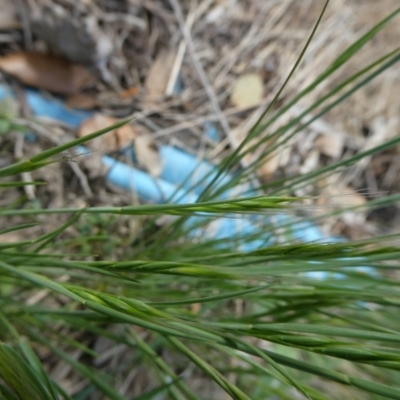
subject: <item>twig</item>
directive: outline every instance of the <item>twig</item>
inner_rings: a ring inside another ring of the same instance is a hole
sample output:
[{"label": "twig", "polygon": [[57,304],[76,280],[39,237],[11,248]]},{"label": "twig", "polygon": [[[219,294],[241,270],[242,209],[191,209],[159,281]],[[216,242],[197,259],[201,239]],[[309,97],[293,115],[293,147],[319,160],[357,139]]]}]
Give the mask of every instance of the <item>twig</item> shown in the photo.
[{"label": "twig", "polygon": [[[153,134],[153,137],[157,137],[155,138],[166,136],[184,129],[188,129],[206,122],[214,121],[218,121],[218,116],[214,114],[210,115],[199,116],[191,120],[187,120],[178,124],[165,128],[161,129],[157,129],[157,132]],[[231,108],[225,111],[225,116],[232,116],[236,114],[242,113],[257,106],[253,104],[251,107],[245,108]],[[137,121],[145,118],[145,115],[142,116],[138,117]],[[259,104],[263,106],[265,102],[264,100]],[[233,136],[234,141],[233,144],[237,143],[236,140]]]},{"label": "twig", "polygon": [[[187,44],[186,40],[181,40],[171,73],[166,90],[165,95],[170,97],[173,93],[174,89],[183,60],[185,52],[186,52]],[[194,13],[190,13],[187,18],[186,24],[185,25],[188,32],[189,32],[193,24],[194,20]]]},{"label": "twig", "polygon": [[[185,25],[183,14],[179,2],[176,0],[169,0],[174,12],[180,28],[185,39],[189,53],[192,59],[193,63],[212,106],[221,126],[233,149],[237,149],[236,142],[231,130],[228,122],[219,104],[217,96],[199,59],[189,31]],[[260,187],[260,184],[255,174],[250,174],[250,180],[255,188]],[[248,162],[242,157],[240,161],[241,166],[245,169],[249,166]]]},{"label": "twig", "polygon": [[177,0],[169,0],[172,7],[175,13],[177,21],[181,30],[187,45],[188,50],[194,64],[194,66],[205,89],[207,95],[210,101],[215,113],[218,117],[221,126],[226,136],[230,138],[231,136],[231,132],[229,124],[223,113],[218,101],[217,97],[204,70],[197,54],[187,26],[186,27],[185,23],[181,8]]},{"label": "twig", "polygon": [[[167,96],[172,96],[174,88],[183,60],[185,52],[187,47],[187,43],[186,39],[181,40],[172,70],[165,94]],[[194,12],[189,12],[186,20],[185,27],[186,31],[189,35],[195,19],[197,13],[197,17],[204,12],[204,10],[208,8],[210,4],[214,0],[206,0],[201,3],[200,7]]]},{"label": "twig", "polygon": [[[265,2],[263,9],[260,12],[260,18],[253,22],[249,30],[237,46],[219,61],[215,67],[213,68],[212,75],[216,76],[215,83],[218,87],[231,69],[235,64],[245,49],[248,53],[250,48],[253,48],[260,44],[260,38],[256,36],[260,31],[264,34],[269,34],[274,25],[285,13],[292,3],[283,3],[279,5],[279,9],[272,14],[268,11],[274,7],[274,2]],[[281,37],[283,31],[278,29],[277,34]],[[268,18],[266,16],[268,12]]]}]

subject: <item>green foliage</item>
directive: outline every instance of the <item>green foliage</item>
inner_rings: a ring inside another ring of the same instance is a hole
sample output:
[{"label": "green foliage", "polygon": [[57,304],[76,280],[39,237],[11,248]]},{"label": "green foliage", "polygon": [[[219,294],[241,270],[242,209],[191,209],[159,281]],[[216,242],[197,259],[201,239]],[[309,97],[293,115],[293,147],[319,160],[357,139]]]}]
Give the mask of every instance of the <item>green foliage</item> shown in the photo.
[{"label": "green foliage", "polygon": [[[209,237],[194,240],[190,232],[218,217],[237,215],[252,218],[261,213],[291,210],[298,199],[291,196],[295,187],[312,182],[327,173],[334,173],[362,158],[399,144],[398,136],[384,144],[311,173],[292,177],[268,185],[269,195],[218,201],[214,197],[241,182],[247,182],[255,164],[224,188],[210,185],[203,195],[203,201],[195,204],[173,204],[75,209],[28,209],[16,204],[0,209],[0,217],[23,217],[28,219],[0,231],[0,392],[5,399],[71,399],[64,389],[49,376],[50,372],[39,356],[44,350],[67,365],[88,384],[74,399],[85,399],[94,391],[112,399],[125,399],[119,392],[120,374],[127,376],[132,369],[144,368],[154,381],[151,388],[137,398],[204,399],[191,386],[191,377],[185,374],[188,360],[202,373],[204,381],[212,380],[233,399],[292,399],[293,389],[308,399],[400,398],[400,340],[399,327],[400,283],[398,276],[400,248],[386,243],[398,236],[335,244],[276,241],[256,251],[244,252],[235,246],[255,239],[266,240],[280,235],[274,224],[261,225],[252,237],[236,237],[219,241]],[[274,138],[275,143],[264,158],[311,122],[300,125],[302,115],[265,136],[261,135],[276,119],[348,61],[391,19],[399,13],[400,9],[373,28],[346,50],[309,86],[269,118],[266,111],[244,142],[257,138],[258,144]],[[339,84],[306,111],[319,110],[317,116],[322,115],[400,59],[398,48]],[[0,169],[0,178],[14,177],[14,182],[0,182],[0,191],[19,184],[14,176],[53,163],[62,151],[92,139],[125,122],[43,152],[30,159]],[[123,345],[128,358],[113,370],[98,370],[86,360],[102,355],[77,336],[82,332],[90,338],[106,338],[112,347]],[[148,222],[140,239],[114,237],[107,227],[129,217],[166,215],[177,217],[169,225],[156,229]],[[30,228],[39,223],[37,215],[68,214],[70,218],[58,228],[34,239],[11,243],[1,242],[1,235]],[[244,145],[221,164],[220,176],[244,155]],[[72,240],[63,240],[63,232],[73,224],[80,235]],[[308,273],[317,271],[327,272],[325,280],[312,279]],[[398,195],[376,201],[375,206],[398,201]],[[109,244],[107,252],[95,253],[95,243]],[[161,350],[168,352],[177,365],[166,363]],[[365,274],[356,268],[371,266],[377,273]],[[118,251],[120,255],[117,260],[106,255]],[[196,216],[196,224],[188,225],[191,216]],[[99,227],[100,233],[91,232],[94,225]],[[77,351],[84,357],[73,357]]]}]

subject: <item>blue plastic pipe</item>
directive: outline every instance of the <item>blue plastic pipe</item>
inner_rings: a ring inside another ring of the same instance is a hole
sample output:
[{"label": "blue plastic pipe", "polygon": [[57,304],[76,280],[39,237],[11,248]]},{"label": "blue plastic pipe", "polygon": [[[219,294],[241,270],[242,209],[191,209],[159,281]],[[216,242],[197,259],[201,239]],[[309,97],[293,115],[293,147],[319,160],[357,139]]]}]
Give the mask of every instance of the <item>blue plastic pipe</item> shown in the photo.
[{"label": "blue plastic pipe", "polygon": [[[170,201],[177,203],[194,203],[201,192],[214,177],[217,172],[215,165],[203,160],[199,160],[190,154],[171,146],[162,146],[159,151],[163,168],[159,178],[155,178],[140,170],[107,156],[102,156],[103,163],[109,168],[106,178],[112,184],[127,190],[134,191],[142,200],[159,203]],[[63,102],[53,97],[46,97],[36,90],[26,89],[26,95],[27,101],[34,114],[38,116],[45,116],[64,123],[76,128],[93,115],[92,112],[73,110],[66,107]],[[223,218],[212,221],[212,238],[217,239],[233,238],[239,236],[245,237],[255,233],[258,229],[250,219],[235,219]],[[292,237],[306,242],[323,240],[333,242],[339,239],[324,237],[318,227],[306,222],[292,222],[291,228]],[[251,185],[238,185],[240,186],[225,192],[224,198],[251,195]],[[257,239],[242,244],[240,250],[245,251],[251,251],[266,245],[266,241]],[[0,100],[7,97],[13,97],[12,92],[4,86],[0,86]],[[290,222],[289,216],[281,214],[277,216],[278,226]],[[310,272],[308,276],[321,279],[326,278],[329,274],[325,272]],[[222,186],[230,182],[232,175],[225,175],[217,184]],[[194,217],[189,219],[188,223],[196,223],[200,217]],[[372,269],[367,267],[364,271],[371,273]],[[266,226],[269,223],[266,218]]]}]

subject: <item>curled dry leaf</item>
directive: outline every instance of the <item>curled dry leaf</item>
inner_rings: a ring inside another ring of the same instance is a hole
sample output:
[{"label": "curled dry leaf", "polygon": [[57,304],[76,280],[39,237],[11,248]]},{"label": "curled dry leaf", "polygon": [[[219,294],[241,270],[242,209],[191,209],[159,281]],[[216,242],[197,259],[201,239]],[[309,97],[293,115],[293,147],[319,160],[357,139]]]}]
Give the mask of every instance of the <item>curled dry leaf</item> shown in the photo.
[{"label": "curled dry leaf", "polygon": [[233,105],[240,108],[245,108],[253,106],[259,104],[263,97],[264,90],[264,86],[263,81],[260,75],[253,73],[251,74],[247,74],[240,76],[234,84],[232,90],[231,98],[230,98]]},{"label": "curled dry leaf", "polygon": [[159,53],[149,70],[148,74],[145,81],[145,90],[144,103],[156,103],[163,100],[168,84],[170,78],[176,55],[175,51],[168,51],[164,50]]},{"label": "curled dry leaf", "polygon": [[148,171],[151,175],[156,177],[159,176],[162,170],[162,164],[160,156],[156,145],[154,141],[151,137],[144,135],[143,136],[139,136],[134,140],[135,151],[139,164]]},{"label": "curled dry leaf", "polygon": [[16,78],[25,84],[52,92],[65,95],[70,95],[79,92],[82,88],[91,84],[94,80],[93,75],[83,67],[77,64],[73,64],[64,59],[44,54],[28,52],[17,52],[0,58],[0,69],[4,72]]},{"label": "curled dry leaf", "polygon": [[[111,131],[87,143],[88,148],[100,153],[107,153],[116,151],[130,144],[136,137],[137,133],[134,127],[128,123],[119,128]],[[83,122],[78,130],[78,136],[82,137],[93,132],[107,127],[118,122],[119,120],[115,118],[101,114],[95,114],[93,117]]]}]

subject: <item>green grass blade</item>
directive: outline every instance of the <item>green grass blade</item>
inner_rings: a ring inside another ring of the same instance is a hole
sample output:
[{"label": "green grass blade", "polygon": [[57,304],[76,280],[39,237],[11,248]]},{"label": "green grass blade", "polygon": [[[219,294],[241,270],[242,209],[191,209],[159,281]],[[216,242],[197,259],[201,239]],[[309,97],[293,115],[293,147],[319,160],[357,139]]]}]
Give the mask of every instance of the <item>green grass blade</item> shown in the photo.
[{"label": "green grass blade", "polygon": [[20,399],[54,400],[58,400],[58,398],[53,398],[43,385],[35,374],[26,363],[19,354],[10,347],[0,342],[0,376],[9,388],[13,390]]},{"label": "green grass blade", "polygon": [[272,108],[275,105],[284,89],[293,75],[304,56],[316,32],[330,0],[326,0],[318,19],[307,41],[288,76],[278,91],[273,99],[249,133],[234,152],[223,162],[219,165],[219,169],[215,177],[213,178],[200,195],[198,201],[201,202],[207,196],[210,189],[214,186],[225,171],[229,170],[230,167],[236,163],[238,155],[250,139],[254,137],[256,129],[266,115]]},{"label": "green grass blade", "polygon": [[18,187],[29,186],[33,185],[34,186],[38,186],[47,185],[47,183],[45,182],[35,182],[33,181],[29,182],[25,182],[19,181],[21,182],[16,181],[18,182],[0,182],[0,188],[11,188]]},{"label": "green grass blade", "polygon": [[118,128],[131,121],[131,119],[127,119],[87,135],[64,144],[52,148],[42,152],[27,161],[24,161],[1,168],[0,169],[0,178],[38,169],[44,166],[56,162],[51,160],[46,162],[49,158],[69,149],[87,142],[110,131]]},{"label": "green grass blade", "polygon": [[167,338],[172,344],[175,347],[208,375],[224,390],[234,399],[245,400],[251,399],[237,387],[229,382],[227,379],[208,363],[186,347],[181,341],[174,337],[168,336]]},{"label": "green grass blade", "polygon": [[25,229],[39,225],[36,223],[24,223],[26,224],[21,224],[17,225],[7,228],[0,230],[0,235],[19,230]]},{"label": "green grass blade", "polygon": [[237,298],[247,294],[253,293],[262,290],[275,284],[276,283],[271,283],[271,284],[249,289],[219,295],[211,296],[200,298],[196,298],[188,300],[176,301],[151,302],[146,304],[156,306],[162,306],[183,305],[197,303],[203,303],[215,301],[220,300],[224,300],[232,298]]}]

